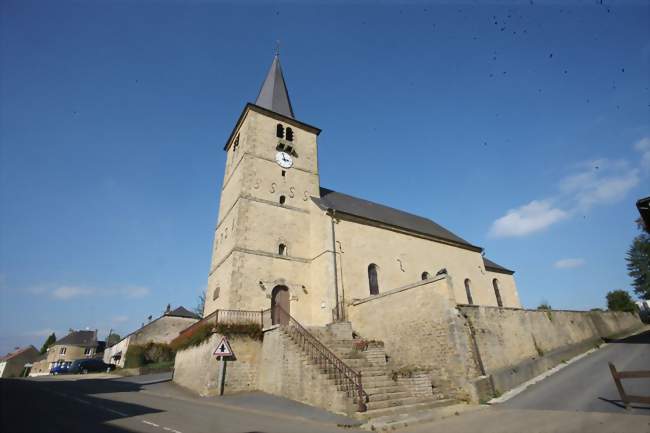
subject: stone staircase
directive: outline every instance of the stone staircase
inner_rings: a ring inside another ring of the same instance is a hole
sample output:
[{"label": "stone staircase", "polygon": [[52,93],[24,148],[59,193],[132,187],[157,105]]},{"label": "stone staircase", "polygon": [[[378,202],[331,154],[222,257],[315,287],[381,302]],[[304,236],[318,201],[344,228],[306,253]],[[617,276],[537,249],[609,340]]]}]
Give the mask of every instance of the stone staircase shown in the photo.
[{"label": "stone staircase", "polygon": [[[435,409],[449,406],[456,403],[454,400],[446,399],[441,395],[434,395],[428,379],[423,379],[419,386],[412,380],[394,380],[388,364],[385,350],[378,344],[372,344],[364,350],[354,347],[362,340],[352,339],[352,330],[349,323],[338,323],[325,327],[308,329],[311,333],[349,367],[362,374],[363,389],[368,394],[367,411],[353,414],[365,423],[364,427],[371,429],[392,429],[426,421],[428,413]],[[326,376],[328,381],[332,386],[336,386],[335,374],[320,368],[320,373]],[[356,394],[345,396],[356,404]],[[314,364],[318,368],[306,354],[303,362]]]}]

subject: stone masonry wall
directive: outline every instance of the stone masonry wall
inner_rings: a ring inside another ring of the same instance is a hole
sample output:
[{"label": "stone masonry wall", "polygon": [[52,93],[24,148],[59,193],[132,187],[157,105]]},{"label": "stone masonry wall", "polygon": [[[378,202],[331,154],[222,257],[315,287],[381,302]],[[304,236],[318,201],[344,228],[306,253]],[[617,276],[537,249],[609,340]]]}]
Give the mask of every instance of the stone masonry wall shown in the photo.
[{"label": "stone masonry wall", "polygon": [[[213,353],[222,336],[214,333],[207,341],[200,345],[180,351],[176,354],[174,376],[172,381],[203,396],[209,396],[218,394],[218,369],[219,363]],[[236,337],[228,339],[235,356],[226,360],[224,394],[228,394],[245,391],[257,390],[257,380],[262,344],[261,342],[247,337]]]},{"label": "stone masonry wall", "polygon": [[448,396],[461,399],[478,400],[472,380],[479,376],[469,334],[464,321],[455,307],[454,296],[447,277],[443,276],[427,280],[354,302],[350,305],[348,310],[353,329],[365,339],[381,340],[385,343],[384,349],[389,358],[390,367],[396,370],[414,368],[430,371],[430,380],[436,394],[441,391]]},{"label": "stone masonry wall", "polygon": [[333,412],[345,414],[353,414],[356,408],[352,404],[352,400],[345,397],[344,393],[337,391],[333,384],[328,382],[325,375],[320,373],[318,369],[304,360],[302,351],[277,327],[265,331],[261,362],[263,367],[260,371],[258,384],[260,390],[271,394],[278,395],[307,404],[326,409]]},{"label": "stone masonry wall", "polygon": [[603,338],[617,336],[640,328],[642,324],[636,314],[617,312],[593,312],[528,310],[464,305],[458,307],[465,317],[473,330],[479,354],[487,374],[491,376],[494,387],[498,392],[506,391],[538,375],[560,363],[588,350],[601,343]]}]

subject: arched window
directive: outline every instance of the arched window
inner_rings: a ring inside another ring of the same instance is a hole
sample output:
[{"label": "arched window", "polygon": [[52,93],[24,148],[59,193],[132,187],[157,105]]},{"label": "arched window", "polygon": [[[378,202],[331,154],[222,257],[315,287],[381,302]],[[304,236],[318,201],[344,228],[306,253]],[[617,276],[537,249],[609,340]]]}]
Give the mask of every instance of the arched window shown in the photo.
[{"label": "arched window", "polygon": [[425,271],[421,275],[421,279],[424,280],[430,279],[431,277],[429,273]]},{"label": "arched window", "polygon": [[286,197],[283,195],[281,195],[279,199],[279,203],[282,204],[284,204],[286,200]]},{"label": "arched window", "polygon": [[277,124],[276,131],[276,136],[279,138],[284,138],[284,128],[281,124]]},{"label": "arched window", "polygon": [[293,133],[292,128],[288,127],[286,129],[286,137],[287,141],[293,141]]},{"label": "arched window", "polygon": [[288,255],[287,248],[286,244],[280,243],[278,247],[278,254],[281,255],[285,256]]},{"label": "arched window", "polygon": [[473,299],[472,297],[470,283],[471,283],[469,279],[465,279],[465,281],[464,283],[466,292],[467,300],[468,304],[473,305]]},{"label": "arched window", "polygon": [[503,308],[503,304],[500,292],[498,285],[498,281],[495,277],[492,282],[498,306]]},{"label": "arched window", "polygon": [[378,269],[377,265],[373,263],[368,266],[369,291],[371,295],[375,295],[379,294],[378,281]]}]

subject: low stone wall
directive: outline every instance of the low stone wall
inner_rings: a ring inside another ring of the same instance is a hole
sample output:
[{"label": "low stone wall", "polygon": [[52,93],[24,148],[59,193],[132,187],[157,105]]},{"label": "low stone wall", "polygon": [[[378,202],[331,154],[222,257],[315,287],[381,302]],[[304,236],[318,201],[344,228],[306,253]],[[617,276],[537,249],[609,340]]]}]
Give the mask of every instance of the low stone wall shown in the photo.
[{"label": "low stone wall", "polygon": [[465,322],[457,310],[449,278],[444,275],[353,302],[348,308],[348,316],[354,330],[364,338],[383,341],[390,366],[394,370],[415,368],[430,371],[430,380],[437,392],[441,391],[448,396],[465,400],[479,401],[472,380],[479,376],[473,350]]},{"label": "low stone wall", "polygon": [[[218,369],[219,363],[212,354],[222,337],[218,334],[214,334],[201,345],[182,350],[176,353],[173,381],[178,384],[203,396],[209,396],[218,394]],[[236,357],[226,359],[224,394],[228,394],[245,391],[258,390],[257,381],[258,371],[262,349],[262,342],[246,337],[230,337],[229,342]]]},{"label": "low stone wall", "polygon": [[637,315],[632,313],[612,312],[589,312],[542,310],[531,310],[463,305],[458,307],[466,319],[470,331],[474,337],[480,358],[486,373],[490,376],[496,392],[504,392],[528,380],[561,363],[602,343],[602,338],[615,337],[641,328],[642,324]]},{"label": "low stone wall", "polygon": [[281,396],[307,404],[326,409],[332,412],[351,415],[356,409],[351,400],[346,398],[344,393],[337,391],[334,385],[326,380],[324,375],[320,373],[316,367],[307,363],[301,350],[278,327],[265,330],[261,361],[264,367],[260,371],[258,382],[259,390],[272,394]]}]

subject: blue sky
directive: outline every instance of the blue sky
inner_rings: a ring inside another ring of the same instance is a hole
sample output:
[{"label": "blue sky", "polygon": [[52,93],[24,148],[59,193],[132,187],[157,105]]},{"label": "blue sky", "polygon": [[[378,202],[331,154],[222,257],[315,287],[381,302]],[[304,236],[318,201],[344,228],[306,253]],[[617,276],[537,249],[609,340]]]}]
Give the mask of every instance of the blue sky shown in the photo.
[{"label": "blue sky", "polygon": [[649,117],[650,35],[647,2],[501,2],[489,5],[381,2],[331,3],[101,2],[40,2],[4,0],[0,6],[0,353],[26,343],[40,344],[52,329],[60,336],[69,328],[98,328],[104,337],[110,327],[124,335],[169,304],[192,307],[206,283],[224,163],[223,145],[245,103],[254,99],[271,62],[275,40],[281,40],[282,63],[297,119],[324,129],[319,139],[321,182],[324,186],[432,218],[474,244],[482,245],[491,259],[514,270],[523,304],[535,308],[543,299],[556,308],[577,309],[603,307],[606,291],[630,287],[623,256],[636,232],[636,199],[650,194],[650,132]]}]

